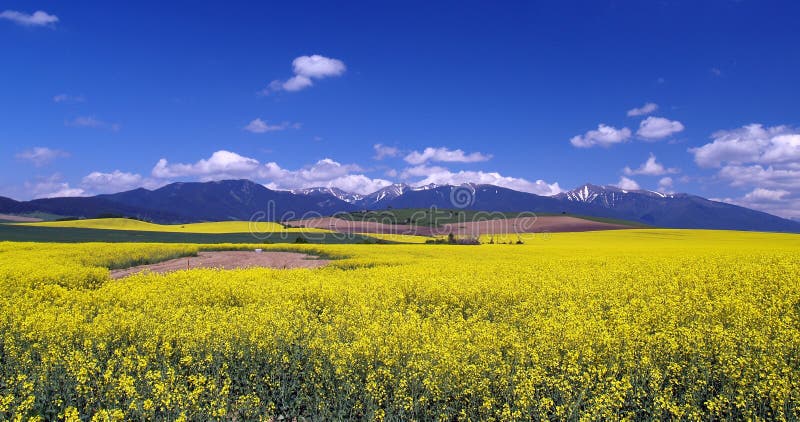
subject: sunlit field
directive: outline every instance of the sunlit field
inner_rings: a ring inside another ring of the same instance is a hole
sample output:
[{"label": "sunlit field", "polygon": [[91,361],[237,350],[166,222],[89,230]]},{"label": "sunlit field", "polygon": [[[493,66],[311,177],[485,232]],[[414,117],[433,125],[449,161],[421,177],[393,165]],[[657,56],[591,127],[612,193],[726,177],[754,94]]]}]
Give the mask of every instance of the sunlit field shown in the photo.
[{"label": "sunlit field", "polygon": [[[314,270],[186,270],[163,275],[143,274],[111,281],[107,270],[197,253],[203,245],[0,243],[0,418],[177,420],[310,418],[324,420],[358,418],[382,420],[655,419],[798,419],[800,411],[800,235],[678,230],[628,230],[607,232],[536,234],[475,246],[437,245],[264,245],[260,248],[303,251],[335,259],[329,266]],[[257,247],[253,245],[212,245],[216,249]]]}]

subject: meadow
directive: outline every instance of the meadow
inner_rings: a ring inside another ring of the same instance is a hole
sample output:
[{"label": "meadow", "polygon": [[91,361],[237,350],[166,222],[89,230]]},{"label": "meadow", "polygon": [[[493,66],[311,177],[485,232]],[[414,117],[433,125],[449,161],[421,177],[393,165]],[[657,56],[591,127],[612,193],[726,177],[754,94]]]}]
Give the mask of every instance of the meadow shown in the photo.
[{"label": "meadow", "polygon": [[376,242],[378,239],[362,235],[341,236],[326,229],[285,227],[279,223],[258,221],[233,221],[198,223],[175,225],[163,225],[123,218],[91,219],[24,223],[0,224],[0,241],[67,242],[162,243],[222,244],[227,243],[250,243],[254,242],[273,243],[293,243],[299,238],[314,243],[343,243]]},{"label": "meadow", "polygon": [[276,420],[280,418],[399,420],[440,420],[799,419],[800,409],[800,236],[733,231],[639,230],[523,235],[524,244],[444,245],[262,245],[266,249],[302,251],[337,259],[328,267],[312,270],[191,270],[162,275],[142,274],[111,281],[107,270],[194,254],[205,249],[252,248],[256,245],[0,243],[0,419],[123,420]]},{"label": "meadow", "polygon": [[277,222],[255,221],[233,221],[211,222],[170,225],[157,224],[133,219],[121,218],[99,218],[97,219],[88,219],[23,223],[16,224],[22,226],[70,228],[116,230],[127,230],[153,232],[221,234],[225,233],[274,232],[328,232],[328,230],[310,228],[306,229],[287,228]]}]

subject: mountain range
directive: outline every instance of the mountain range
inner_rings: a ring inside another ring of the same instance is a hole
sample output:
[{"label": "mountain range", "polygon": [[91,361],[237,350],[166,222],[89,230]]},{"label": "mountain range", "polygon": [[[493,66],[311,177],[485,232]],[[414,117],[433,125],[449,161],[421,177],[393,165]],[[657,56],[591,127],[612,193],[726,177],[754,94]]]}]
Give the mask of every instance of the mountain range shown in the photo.
[{"label": "mountain range", "polygon": [[253,218],[272,221],[292,220],[307,216],[332,215],[339,212],[388,209],[436,207],[442,209],[460,209],[506,212],[528,211],[537,213],[566,214],[623,219],[660,227],[747,230],[787,232],[800,232],[800,222],[786,219],[762,212],[683,193],[668,194],[643,190],[624,190],[616,187],[587,184],[570,191],[551,196],[542,196],[497,186],[480,184],[411,186],[403,184],[394,184],[367,195],[353,194],[331,186],[289,191],[273,190],[248,180],[223,180],[225,181],[173,183],[154,190],[141,188],[124,192],[86,197],[52,198],[21,201],[0,197],[0,214],[28,214],[38,212],[75,217],[93,217],[110,214],[129,216],[160,223],[183,223],[203,221],[246,220]]}]

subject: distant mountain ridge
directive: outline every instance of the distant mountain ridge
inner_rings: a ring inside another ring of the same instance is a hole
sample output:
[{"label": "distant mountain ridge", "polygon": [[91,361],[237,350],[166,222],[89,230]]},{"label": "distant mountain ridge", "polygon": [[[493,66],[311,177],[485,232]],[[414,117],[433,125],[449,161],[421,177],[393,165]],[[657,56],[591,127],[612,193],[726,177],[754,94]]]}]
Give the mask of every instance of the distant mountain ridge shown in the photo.
[{"label": "distant mountain ridge", "polygon": [[296,219],[305,216],[326,216],[341,212],[395,208],[421,208],[460,209],[507,212],[528,211],[538,213],[569,214],[624,219],[660,227],[748,230],[787,232],[800,232],[800,222],[782,218],[770,214],[687,194],[671,194],[642,190],[626,190],[611,186],[586,185],[552,196],[543,196],[491,185],[479,184],[410,186],[405,184],[394,184],[367,195],[356,194],[332,187],[321,187],[288,191],[273,190],[248,180],[225,180],[223,181],[174,183],[152,191],[141,188],[124,192],[87,197],[55,198],[20,201],[0,197],[0,213],[17,214],[37,212],[76,217],[93,217],[104,214],[118,214],[161,223],[183,223],[203,221],[248,220],[255,218],[272,221]]}]

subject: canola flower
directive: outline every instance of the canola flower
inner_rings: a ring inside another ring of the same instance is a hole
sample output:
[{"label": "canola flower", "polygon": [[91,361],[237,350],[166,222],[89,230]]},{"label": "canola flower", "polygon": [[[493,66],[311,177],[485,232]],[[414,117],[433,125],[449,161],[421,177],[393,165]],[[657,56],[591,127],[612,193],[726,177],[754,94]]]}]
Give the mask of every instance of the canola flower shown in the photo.
[{"label": "canola flower", "polygon": [[[797,420],[800,416],[800,238],[796,235],[670,230],[631,230],[626,231],[525,236],[525,245],[264,245],[265,249],[296,250],[340,258],[326,268],[286,270],[256,269],[227,271],[199,269],[163,275],[145,274],[109,281],[106,269],[191,254],[205,246],[173,245],[0,243],[0,420],[274,420],[280,418],[399,420],[488,420],[753,419]],[[216,249],[252,245],[213,245]]]}]

